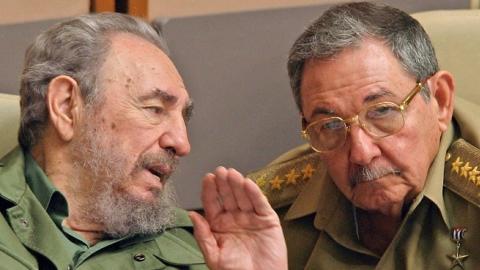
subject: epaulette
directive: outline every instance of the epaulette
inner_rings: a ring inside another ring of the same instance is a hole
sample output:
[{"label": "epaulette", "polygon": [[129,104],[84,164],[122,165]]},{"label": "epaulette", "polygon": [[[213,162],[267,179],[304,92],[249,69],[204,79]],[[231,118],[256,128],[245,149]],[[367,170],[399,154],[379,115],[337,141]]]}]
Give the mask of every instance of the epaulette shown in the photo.
[{"label": "epaulette", "polygon": [[450,147],[446,155],[445,178],[444,185],[451,190],[466,200],[480,208],[480,149],[470,144],[462,139],[457,139]]},{"label": "epaulette", "polygon": [[285,206],[292,203],[307,182],[319,168],[320,162],[318,154],[312,150],[308,145],[303,145],[289,151],[281,156],[265,167],[257,171],[246,175],[251,179],[256,182],[269,201],[273,208],[277,208]]}]

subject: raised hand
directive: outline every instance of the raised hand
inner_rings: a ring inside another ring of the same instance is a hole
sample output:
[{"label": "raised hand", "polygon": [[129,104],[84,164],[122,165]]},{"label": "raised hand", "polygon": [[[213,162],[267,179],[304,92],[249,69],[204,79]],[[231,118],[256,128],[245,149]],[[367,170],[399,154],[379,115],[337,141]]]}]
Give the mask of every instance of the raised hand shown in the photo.
[{"label": "raised hand", "polygon": [[196,239],[205,257],[208,267],[215,270],[234,269],[245,269],[280,270],[288,268],[286,246],[283,234],[278,217],[256,184],[251,180],[242,176],[237,170],[218,167],[214,173],[209,173],[203,178],[202,201],[205,212],[205,218],[197,213],[191,212],[190,216],[194,225]]}]

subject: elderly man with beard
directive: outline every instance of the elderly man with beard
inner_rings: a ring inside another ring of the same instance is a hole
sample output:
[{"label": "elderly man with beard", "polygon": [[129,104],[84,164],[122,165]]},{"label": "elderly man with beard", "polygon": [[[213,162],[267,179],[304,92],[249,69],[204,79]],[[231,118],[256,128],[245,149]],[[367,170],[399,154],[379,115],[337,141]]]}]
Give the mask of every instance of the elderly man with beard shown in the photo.
[{"label": "elderly man with beard", "polygon": [[192,104],[181,78],[165,52],[162,38],[146,23],[125,15],[115,14],[99,14],[78,17],[55,26],[37,37],[26,53],[25,65],[21,80],[21,123],[19,133],[20,148],[15,149],[0,161],[0,269],[206,269],[208,264],[209,269],[286,269],[286,249],[278,217],[253,181],[241,178],[236,170],[220,167],[212,174],[206,174],[202,198],[206,214],[205,218],[195,213],[189,214],[195,225],[195,241],[192,224],[187,213],[175,206],[175,195],[169,179],[180,157],[187,155],[190,150],[186,125],[192,110]]},{"label": "elderly man with beard", "polygon": [[295,149],[281,156],[264,169],[250,175],[264,191],[279,214],[286,239],[290,269],[480,269],[480,155],[479,106],[457,97],[454,104],[454,82],[451,73],[439,69],[433,47],[424,29],[414,18],[395,8],[363,2],[338,5],[329,9],[306,29],[294,43],[289,54],[288,71],[295,100],[300,112],[304,136],[310,144]]}]

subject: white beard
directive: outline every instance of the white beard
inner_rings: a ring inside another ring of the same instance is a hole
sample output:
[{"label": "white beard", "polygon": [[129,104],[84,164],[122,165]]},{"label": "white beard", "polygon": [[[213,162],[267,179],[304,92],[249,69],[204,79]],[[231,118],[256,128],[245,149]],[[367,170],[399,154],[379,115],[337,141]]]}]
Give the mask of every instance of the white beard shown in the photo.
[{"label": "white beard", "polygon": [[[129,160],[127,154],[123,153],[118,145],[108,141],[102,128],[90,123],[85,123],[79,135],[72,143],[72,154],[75,170],[80,173],[72,182],[68,192],[75,195],[75,200],[79,202],[81,218],[89,222],[101,225],[106,236],[115,238],[138,234],[152,234],[157,233],[172,225],[175,219],[174,210],[177,206],[174,186],[168,181],[164,183],[162,190],[157,192],[155,201],[144,201],[131,195],[119,188],[122,183],[129,178],[136,170],[140,170],[143,163],[153,160],[165,162],[174,167],[177,161],[165,154],[150,154],[139,157],[132,171],[128,171]],[[87,174],[89,179],[85,179]],[[87,192],[79,192],[81,190]]]}]

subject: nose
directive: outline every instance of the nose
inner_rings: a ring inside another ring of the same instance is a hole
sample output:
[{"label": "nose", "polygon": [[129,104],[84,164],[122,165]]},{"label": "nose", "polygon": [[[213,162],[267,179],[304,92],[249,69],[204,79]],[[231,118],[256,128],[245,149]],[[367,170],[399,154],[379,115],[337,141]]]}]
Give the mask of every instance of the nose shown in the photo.
[{"label": "nose", "polygon": [[351,125],[349,134],[348,138],[350,147],[349,152],[349,159],[352,163],[364,166],[369,164],[373,159],[381,154],[381,150],[376,143],[374,138],[373,138],[359,125]]},{"label": "nose", "polygon": [[184,119],[181,117],[178,119],[172,120],[170,124],[166,128],[167,130],[163,133],[159,139],[159,143],[161,148],[174,153],[177,156],[184,156],[189,153],[191,148],[188,137],[186,124]]}]

